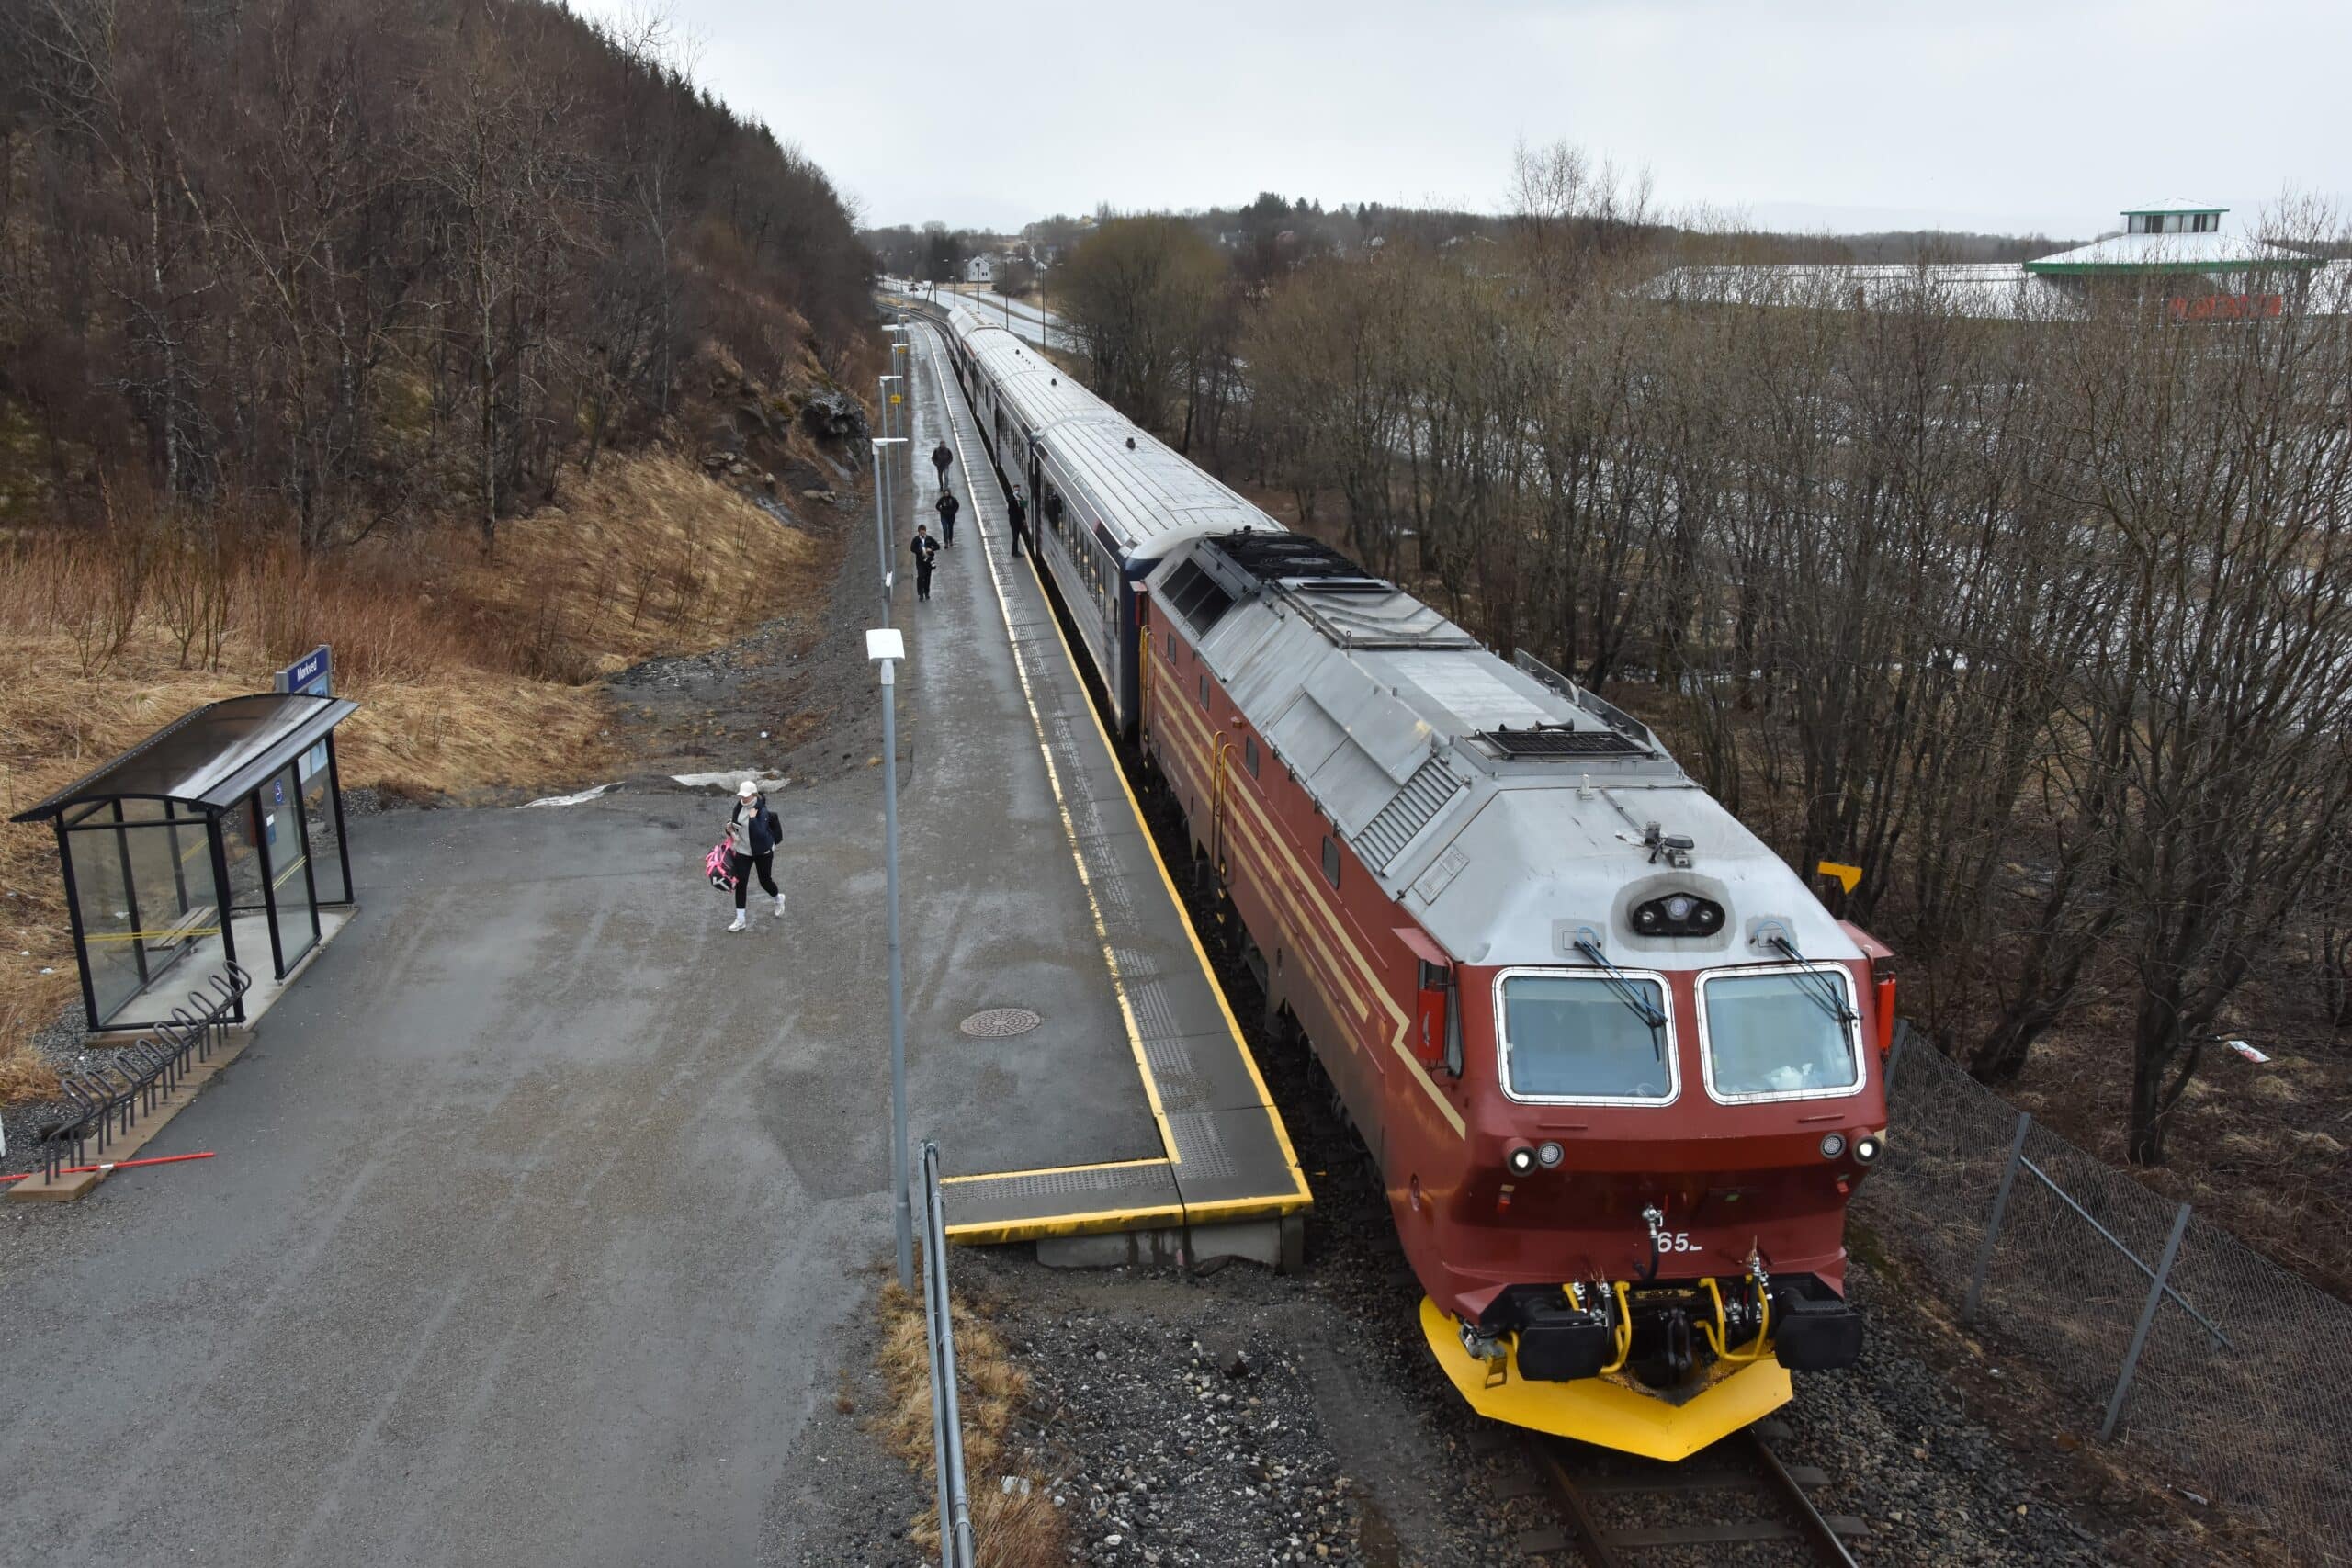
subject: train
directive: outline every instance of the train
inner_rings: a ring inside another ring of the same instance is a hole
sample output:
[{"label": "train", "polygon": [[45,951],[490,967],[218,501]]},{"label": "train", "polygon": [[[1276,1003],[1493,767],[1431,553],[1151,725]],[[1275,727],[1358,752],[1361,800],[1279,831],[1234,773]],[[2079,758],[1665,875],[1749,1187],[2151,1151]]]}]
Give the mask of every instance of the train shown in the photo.
[{"label": "train", "polygon": [[1005,331],[958,307],[945,318],[950,359],[1001,480],[1031,497],[1034,549],[1120,734],[1181,807],[1197,873],[1215,888],[1262,994],[1269,1032],[1310,1050],[1379,1172],[1403,1251],[1424,1292],[1419,1317],[1431,1353],[1462,1396],[1484,1416],[1662,1460],[1682,1459],[1790,1400],[1792,1373],[1843,1368],[1860,1356],[1864,1322],[1845,1298],[1844,1213],[1887,1140],[1884,1081],[1896,1010],[1891,952],[1825,907],[1804,880],[1684,772],[1648,726],[1525,653],[1507,660],[1411,593],[1276,520],[1130,422]]}]

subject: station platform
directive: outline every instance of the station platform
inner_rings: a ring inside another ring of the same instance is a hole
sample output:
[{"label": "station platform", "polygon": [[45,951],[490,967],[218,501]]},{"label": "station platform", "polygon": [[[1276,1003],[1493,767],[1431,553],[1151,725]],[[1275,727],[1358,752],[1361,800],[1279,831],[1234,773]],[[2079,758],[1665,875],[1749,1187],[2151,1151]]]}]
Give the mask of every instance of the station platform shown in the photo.
[{"label": "station platform", "polygon": [[[1042,1242],[1146,1232],[1155,1251],[1291,1257],[1310,1193],[1292,1145],[1131,793],[1029,557],[1012,557],[1005,500],[934,325],[910,321],[912,502],[894,541],[893,623],[906,629],[910,653],[899,689],[912,711],[913,764],[900,815],[908,836],[902,883],[910,1054],[920,1053],[926,1123],[942,1149],[948,1235],[965,1243]],[[941,550],[929,602],[916,603],[907,541],[919,519],[938,534],[938,479],[928,455],[944,439],[956,457],[946,480],[962,505],[953,547]]]}]

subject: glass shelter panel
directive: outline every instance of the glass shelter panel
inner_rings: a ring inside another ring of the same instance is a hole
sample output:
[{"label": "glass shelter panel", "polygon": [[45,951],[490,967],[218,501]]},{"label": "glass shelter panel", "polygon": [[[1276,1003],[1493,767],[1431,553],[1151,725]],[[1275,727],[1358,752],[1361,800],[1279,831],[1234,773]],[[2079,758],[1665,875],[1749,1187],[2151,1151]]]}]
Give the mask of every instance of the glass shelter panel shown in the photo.
[{"label": "glass shelter panel", "polygon": [[262,856],[269,879],[281,975],[291,968],[318,941],[319,927],[310,874],[310,863],[300,807],[300,784],[291,762],[257,791]]},{"label": "glass shelter panel", "polygon": [[121,834],[140,925],[133,945],[141,956],[145,979],[150,985],[204,939],[219,935],[220,917],[205,820],[165,803],[143,800],[119,802],[126,819]]},{"label": "glass shelter panel", "polygon": [[302,760],[300,807],[311,862],[311,874],[320,906],[348,904],[352,899],[344,874],[339,794],[333,788],[334,775],[325,759],[327,742],[323,742]]},{"label": "glass shelter panel", "polygon": [[143,987],[142,956],[135,938],[138,931],[121,833],[108,807],[63,833],[74,896],[84,933],[87,983],[96,1019],[103,1024]]},{"label": "glass shelter panel", "polygon": [[220,814],[220,829],[229,885],[227,904],[233,914],[261,913],[266,908],[263,888],[265,874],[260,851],[261,830],[254,800],[250,796]]}]

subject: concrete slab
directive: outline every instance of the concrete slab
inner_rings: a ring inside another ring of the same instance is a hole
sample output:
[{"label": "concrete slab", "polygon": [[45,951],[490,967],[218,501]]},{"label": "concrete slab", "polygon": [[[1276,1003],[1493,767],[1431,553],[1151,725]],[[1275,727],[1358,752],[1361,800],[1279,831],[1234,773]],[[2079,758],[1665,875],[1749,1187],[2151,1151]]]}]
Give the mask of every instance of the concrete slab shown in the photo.
[{"label": "concrete slab", "polygon": [[[1001,497],[985,473],[977,498],[960,460],[948,479],[964,508],[954,548],[941,550],[930,601],[915,603],[910,570],[900,578],[893,618],[909,634],[910,656],[899,680],[902,714],[910,716],[916,766],[901,795],[902,897],[910,1038],[939,1053],[934,1066],[948,1101],[967,1110],[940,1138],[944,1171],[952,1176],[1157,1157],[1164,1151],[1140,1084],[1105,949],[1099,894],[1083,877],[1063,818],[1074,786],[1075,754],[1041,748],[1031,703],[1045,691],[1040,665],[1016,660],[999,591],[1010,575]],[[936,383],[919,373],[913,446],[918,456],[914,515],[936,525],[937,478],[926,457],[945,427]],[[988,1007],[1026,1007],[1044,1018],[1036,1031],[1007,1039],[975,1040],[958,1032],[961,1019]]]},{"label": "concrete slab", "polygon": [[[1060,894],[1082,897],[1103,963],[1098,971],[1069,944],[1057,949],[1069,980],[1096,985],[1117,1010],[1094,1044],[1124,1046],[1126,1070],[1114,1074],[1101,1052],[1061,1055],[1057,1072],[1027,1077],[1003,1121],[1024,1136],[1022,1153],[994,1165],[953,1160],[958,1174],[1009,1173],[950,1188],[949,1235],[968,1241],[1063,1237],[1165,1224],[1200,1201],[1220,1220],[1287,1213],[1306,1207],[1307,1186],[1188,924],[1029,560],[1012,558],[1002,496],[968,408],[946,371],[938,333],[921,324],[910,334],[916,349],[914,450],[925,454],[944,437],[958,456],[946,481],[964,504],[956,550],[944,552],[933,598],[910,615],[913,679],[941,656],[992,667],[980,689],[999,705],[987,716],[995,744],[1025,733],[1048,796],[1050,825],[1016,810],[1022,830],[1041,845],[1060,830],[1070,874]],[[1114,1081],[1151,1111],[1150,1143],[1088,1125],[1071,1108],[1080,1098],[1100,1104]],[[1043,866],[1065,863],[1041,848],[1023,900],[1051,904]],[[917,513],[927,516],[938,482],[928,463],[919,465]],[[1165,1168],[1150,1169],[1145,1154],[1160,1156]]]}]

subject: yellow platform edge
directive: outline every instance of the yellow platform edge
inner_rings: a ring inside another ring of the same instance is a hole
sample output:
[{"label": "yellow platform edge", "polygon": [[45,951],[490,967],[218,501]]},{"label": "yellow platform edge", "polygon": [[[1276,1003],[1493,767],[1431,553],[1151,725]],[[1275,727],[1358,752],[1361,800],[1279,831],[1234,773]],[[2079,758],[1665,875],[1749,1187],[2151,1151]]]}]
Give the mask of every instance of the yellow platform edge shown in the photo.
[{"label": "yellow platform edge", "polygon": [[1191,1204],[1176,1203],[1043,1215],[1003,1221],[978,1221],[947,1224],[944,1231],[947,1240],[961,1245],[988,1246],[1180,1225],[1229,1224],[1261,1218],[1277,1218],[1308,1210],[1312,1201],[1303,1193],[1218,1200]]},{"label": "yellow platform edge", "polygon": [[1423,1297],[1419,1319],[1434,1358],[1473,1410],[1490,1419],[1672,1463],[1685,1459],[1788,1403],[1793,1393],[1789,1373],[1772,1358],[1731,1369],[1717,1363],[1712,1382],[1698,1393],[1677,1404],[1602,1377],[1564,1382],[1526,1381],[1513,1374],[1497,1386],[1486,1386],[1489,1368],[1461,1346],[1456,1320]]}]

